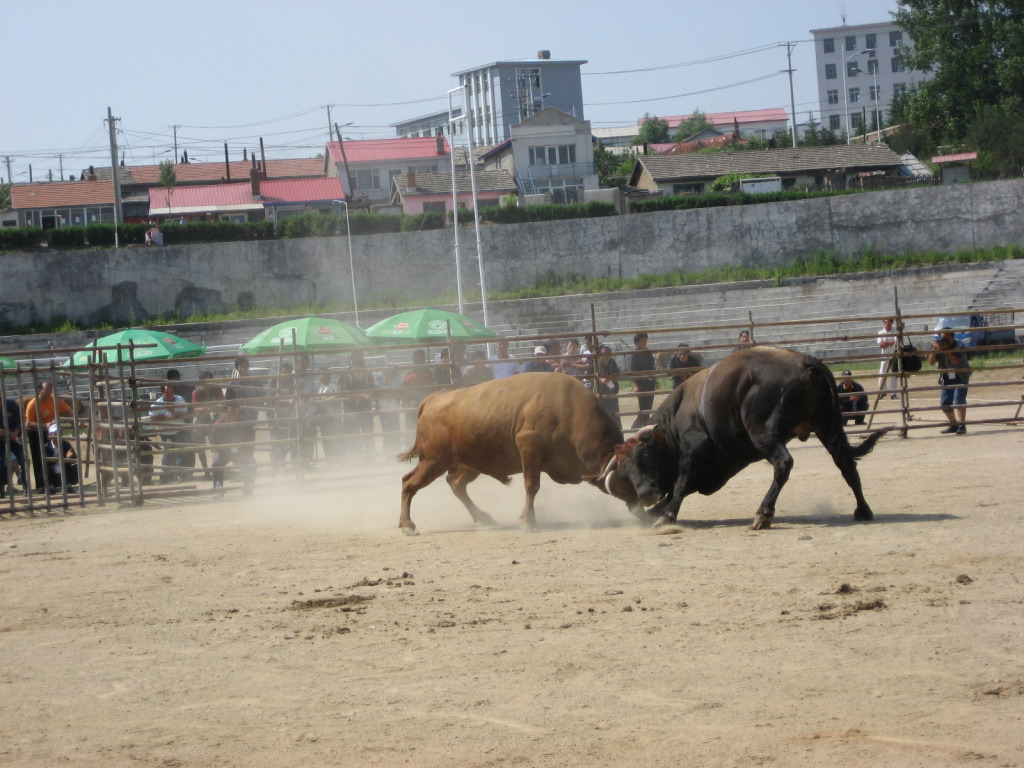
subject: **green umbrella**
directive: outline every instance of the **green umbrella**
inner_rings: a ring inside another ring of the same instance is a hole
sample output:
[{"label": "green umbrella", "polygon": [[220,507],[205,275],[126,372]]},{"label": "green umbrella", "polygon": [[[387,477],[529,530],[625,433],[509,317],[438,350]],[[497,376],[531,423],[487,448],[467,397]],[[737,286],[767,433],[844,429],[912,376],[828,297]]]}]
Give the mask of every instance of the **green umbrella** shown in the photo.
[{"label": "green umbrella", "polygon": [[[95,348],[100,347],[114,347],[102,351],[103,358],[110,363],[118,362],[118,351],[116,345],[121,345],[121,359],[126,362],[133,358],[137,360],[169,359],[199,357],[205,352],[205,346],[201,346],[173,334],[153,329],[126,329],[95,340],[84,349],[74,354],[65,365],[84,366],[96,358]],[[129,352],[128,345],[132,343],[139,345],[157,345],[137,348]]]},{"label": "green umbrella", "polygon": [[10,357],[4,356],[0,356],[0,369],[9,369],[9,371],[13,373],[16,369],[16,361]]},{"label": "green umbrella", "polygon": [[367,336],[378,342],[419,343],[432,342],[444,342],[447,338],[449,324],[453,340],[464,342],[499,338],[498,334],[464,315],[432,308],[425,308],[401,313],[381,321],[366,331]]},{"label": "green umbrella", "polygon": [[295,349],[304,352],[312,352],[333,348],[346,348],[372,346],[372,342],[359,327],[349,322],[312,316],[279,323],[263,331],[241,347],[241,351],[252,354],[281,351],[289,352],[293,350],[292,341],[294,331]]}]

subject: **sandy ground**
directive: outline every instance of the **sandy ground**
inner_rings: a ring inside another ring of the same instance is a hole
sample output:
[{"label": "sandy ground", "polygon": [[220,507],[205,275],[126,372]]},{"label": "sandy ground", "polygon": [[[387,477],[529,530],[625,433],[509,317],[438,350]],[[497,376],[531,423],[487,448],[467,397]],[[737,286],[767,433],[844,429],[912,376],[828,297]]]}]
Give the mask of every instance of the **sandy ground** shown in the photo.
[{"label": "sandy ground", "polygon": [[253,499],[155,500],[138,509],[98,508],[0,521],[0,760],[3,766],[793,766],[1024,766],[1024,427],[990,426],[961,437],[918,432],[906,440],[888,436],[860,465],[875,522],[853,523],[853,497],[820,444],[795,445],[796,465],[771,531],[746,530],[770,477],[767,465],[751,467],[715,496],[688,499],[679,529],[657,534],[638,528],[624,508],[591,487],[543,485],[538,501],[539,533],[519,532],[520,479],[507,488],[484,478],[470,487],[475,498],[503,524],[478,530],[441,480],[419,495],[412,513],[423,535],[405,538],[397,529],[400,464],[317,473],[307,486],[262,484]]}]

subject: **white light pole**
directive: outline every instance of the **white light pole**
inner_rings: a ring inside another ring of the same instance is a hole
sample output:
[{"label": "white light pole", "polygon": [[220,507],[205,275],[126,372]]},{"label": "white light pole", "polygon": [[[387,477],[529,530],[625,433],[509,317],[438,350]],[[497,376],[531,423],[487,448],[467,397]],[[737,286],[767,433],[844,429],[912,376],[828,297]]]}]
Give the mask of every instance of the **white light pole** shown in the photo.
[{"label": "white light pole", "polygon": [[355,320],[355,324],[359,326],[358,304],[357,300],[353,253],[351,234],[349,211],[349,207],[347,201],[341,200],[334,200],[331,202],[343,205],[345,209],[348,251],[349,255],[351,283]]},{"label": "white light pole", "polygon": [[[485,327],[489,327],[489,322],[485,276],[480,229],[480,224],[475,176],[473,150],[472,134],[470,130],[467,134],[467,150],[470,175],[476,245],[481,296],[483,321]],[[463,97],[464,108],[466,101],[466,93]]]},{"label": "white light pole", "polygon": [[[874,93],[873,100],[874,114],[875,112],[876,141],[881,141],[880,130],[880,113],[879,108],[880,95],[877,84],[878,62],[875,49],[866,49],[862,53],[867,53],[869,57],[869,68],[871,72],[873,80],[873,89]],[[874,62],[874,67],[871,67],[871,62]]]},{"label": "white light pole", "polygon": [[[846,145],[851,144],[851,132],[849,106],[849,91],[847,85],[847,62],[859,55],[865,54],[873,49],[865,49],[859,52],[852,53],[847,57],[842,59],[841,64],[843,76],[844,106],[844,120],[846,135]],[[861,71],[858,66],[857,71]]]},{"label": "white light pole", "polygon": [[[453,218],[454,251],[459,314],[464,314],[464,303],[462,285],[461,264],[459,244],[459,231],[455,152],[454,144],[455,126],[453,113],[452,96],[454,92],[463,91],[462,87],[448,90],[449,132],[449,145],[451,165]],[[463,107],[463,118],[467,120],[467,129],[469,118],[467,106],[464,102]]]}]

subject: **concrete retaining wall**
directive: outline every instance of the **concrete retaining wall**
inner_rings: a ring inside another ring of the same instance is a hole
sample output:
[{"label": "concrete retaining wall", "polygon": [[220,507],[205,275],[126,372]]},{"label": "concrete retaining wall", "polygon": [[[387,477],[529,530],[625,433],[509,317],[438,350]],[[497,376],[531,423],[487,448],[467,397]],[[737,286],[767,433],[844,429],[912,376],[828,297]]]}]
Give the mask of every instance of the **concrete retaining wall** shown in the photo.
[{"label": "concrete retaining wall", "polygon": [[[908,321],[907,328],[919,340],[929,340],[935,315],[964,313],[967,309],[1024,308],[1024,260],[945,267],[923,267],[836,277],[787,279],[777,287],[767,280],[493,302],[489,305],[490,327],[508,336],[542,336],[571,333],[582,335],[591,329],[591,303],[599,330],[617,332],[606,340],[618,348],[630,344],[633,329],[652,331],[652,346],[669,346],[683,341],[695,345],[732,343],[737,330],[719,327],[699,332],[657,332],[662,329],[686,326],[723,326],[746,323],[751,316],[756,326],[779,321],[849,318],[838,326],[804,325],[801,330],[757,327],[756,339],[772,344],[796,337],[809,340],[804,349],[814,354],[872,353],[874,341],[851,341],[847,347],[833,342],[818,348],[814,340],[826,336],[875,334],[882,318],[893,313],[896,292],[904,314],[929,313],[929,317]],[[273,319],[170,325],[166,329],[211,347],[234,347],[247,341],[275,321]],[[0,337],[0,353],[19,358],[31,351],[80,348],[107,331]],[[360,323],[366,327],[394,313],[394,309],[360,312]],[[483,318],[479,303],[466,305],[466,312],[477,319]],[[355,320],[352,312],[331,315],[343,320]],[[529,356],[529,344],[519,344],[519,352]],[[1024,313],[1019,313],[1016,320],[1024,323]],[[404,349],[397,356],[409,355]]]},{"label": "concrete retaining wall", "polygon": [[[1024,180],[1016,180],[877,192],[795,202],[485,227],[481,231],[487,285],[490,290],[530,285],[545,275],[623,276],[699,270],[727,265],[786,265],[795,257],[832,249],[843,256],[865,250],[881,252],[958,250],[1024,242]],[[1,255],[3,280],[0,289],[0,322],[20,325],[61,316],[86,324],[105,318],[116,324],[142,323],[155,316],[223,311],[235,306],[286,307],[312,303],[352,302],[347,239],[335,237],[321,239],[151,247],[135,246],[114,251],[52,252]],[[414,305],[441,295],[455,296],[454,257],[450,230],[356,237],[352,238],[358,297],[363,302],[393,306]],[[478,295],[479,282],[473,228],[463,229],[461,263],[465,295]]]}]

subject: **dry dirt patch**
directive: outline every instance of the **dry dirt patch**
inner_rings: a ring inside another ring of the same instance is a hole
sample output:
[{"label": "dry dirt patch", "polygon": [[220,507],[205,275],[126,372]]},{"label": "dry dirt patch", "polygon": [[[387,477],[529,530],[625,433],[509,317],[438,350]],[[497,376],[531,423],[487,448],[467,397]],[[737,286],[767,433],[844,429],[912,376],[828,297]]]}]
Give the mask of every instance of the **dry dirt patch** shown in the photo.
[{"label": "dry dirt patch", "polygon": [[265,486],[257,496],[203,504],[168,501],[133,509],[0,521],[0,703],[0,761],[3,765],[304,766],[629,766],[684,765],[1011,766],[1024,764],[1024,666],[1021,645],[1024,432],[1019,428],[978,428],[965,437],[886,438],[860,465],[875,522],[853,523],[853,497],[820,445],[796,445],[794,470],[771,531],[746,530],[771,478],[767,466],[752,467],[713,497],[687,499],[677,529],[653,535],[636,527],[625,510],[592,488],[541,485],[536,535],[517,530],[522,485],[477,481],[470,492],[502,525],[478,530],[442,481],[418,495],[413,513],[423,535],[409,539],[397,532],[399,464],[296,486]]}]

